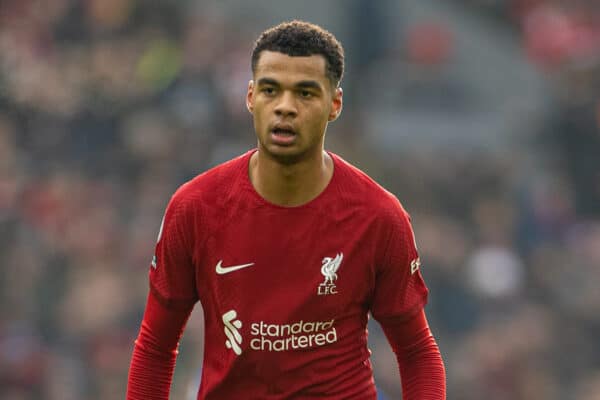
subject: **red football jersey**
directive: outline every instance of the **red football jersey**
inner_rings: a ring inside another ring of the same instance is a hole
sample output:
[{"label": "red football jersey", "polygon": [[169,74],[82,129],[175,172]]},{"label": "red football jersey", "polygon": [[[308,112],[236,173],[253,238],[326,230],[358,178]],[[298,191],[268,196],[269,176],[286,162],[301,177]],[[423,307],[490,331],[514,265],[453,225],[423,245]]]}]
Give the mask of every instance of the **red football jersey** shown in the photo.
[{"label": "red football jersey", "polygon": [[283,207],[268,202],[255,191],[249,179],[250,152],[204,173],[182,186],[173,196],[166,211],[150,272],[151,291],[167,306],[175,307],[201,301],[205,317],[205,351],[198,399],[267,399],[284,398],[375,399],[376,395],[369,355],[366,326],[369,312],[377,319],[389,317],[408,318],[423,307],[427,298],[427,289],[422,279],[417,251],[408,216],[396,198],[359,170],[332,153],[334,172],[330,183],[318,197],[306,204],[296,207]]}]

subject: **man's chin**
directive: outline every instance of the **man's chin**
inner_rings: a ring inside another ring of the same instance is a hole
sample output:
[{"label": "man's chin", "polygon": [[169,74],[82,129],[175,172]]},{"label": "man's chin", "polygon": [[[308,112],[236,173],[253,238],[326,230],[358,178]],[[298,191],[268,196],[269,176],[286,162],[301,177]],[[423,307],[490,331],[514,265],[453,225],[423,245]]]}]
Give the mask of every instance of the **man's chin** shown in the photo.
[{"label": "man's chin", "polygon": [[305,153],[300,151],[294,146],[285,146],[271,145],[261,149],[265,154],[268,157],[281,164],[286,165],[291,165],[299,162],[305,157]]}]

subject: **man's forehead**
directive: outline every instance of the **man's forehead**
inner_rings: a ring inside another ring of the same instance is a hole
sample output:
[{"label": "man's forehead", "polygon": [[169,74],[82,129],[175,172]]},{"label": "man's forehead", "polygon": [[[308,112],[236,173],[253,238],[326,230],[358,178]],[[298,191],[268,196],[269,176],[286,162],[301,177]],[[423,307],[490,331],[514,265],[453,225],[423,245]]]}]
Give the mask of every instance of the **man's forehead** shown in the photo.
[{"label": "man's forehead", "polygon": [[271,51],[262,51],[256,65],[255,77],[261,75],[277,73],[284,73],[287,75],[301,75],[305,77],[311,77],[311,79],[327,79],[326,72],[326,63],[325,59],[322,55],[300,56],[290,56],[283,53]]}]

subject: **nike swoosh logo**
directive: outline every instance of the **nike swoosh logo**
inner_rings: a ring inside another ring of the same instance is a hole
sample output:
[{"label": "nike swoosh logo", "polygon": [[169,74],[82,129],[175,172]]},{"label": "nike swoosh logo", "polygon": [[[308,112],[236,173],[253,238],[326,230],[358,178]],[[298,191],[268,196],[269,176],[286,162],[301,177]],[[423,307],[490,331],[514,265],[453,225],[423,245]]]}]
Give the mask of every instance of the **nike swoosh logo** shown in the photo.
[{"label": "nike swoosh logo", "polygon": [[222,267],[222,260],[219,260],[219,261],[216,266],[216,273],[221,275],[236,271],[245,268],[252,266],[255,263],[251,263],[245,264],[226,267]]}]

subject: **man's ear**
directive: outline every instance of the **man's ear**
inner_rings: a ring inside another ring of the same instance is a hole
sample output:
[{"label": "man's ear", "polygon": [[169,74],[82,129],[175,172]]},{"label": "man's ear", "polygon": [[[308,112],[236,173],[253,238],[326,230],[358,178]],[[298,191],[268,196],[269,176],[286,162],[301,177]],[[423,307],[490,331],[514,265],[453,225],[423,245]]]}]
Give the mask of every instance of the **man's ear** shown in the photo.
[{"label": "man's ear", "polygon": [[328,121],[333,121],[338,118],[342,111],[343,105],[343,92],[342,88],[337,87],[335,90],[332,100],[332,105],[331,110],[328,117]]},{"label": "man's ear", "polygon": [[254,85],[254,81],[250,80],[248,84],[248,86],[246,98],[246,105],[248,110],[252,115],[253,111],[253,101]]}]

